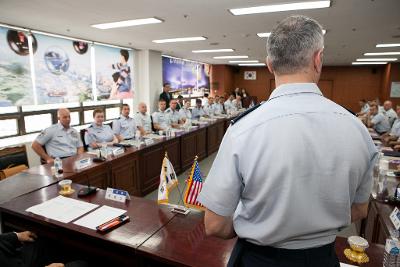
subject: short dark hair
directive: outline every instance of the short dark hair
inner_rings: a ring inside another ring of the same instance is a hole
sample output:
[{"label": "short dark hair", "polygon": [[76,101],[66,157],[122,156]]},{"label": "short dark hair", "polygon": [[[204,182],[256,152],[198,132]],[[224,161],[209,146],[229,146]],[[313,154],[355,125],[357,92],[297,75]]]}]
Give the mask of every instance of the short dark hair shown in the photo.
[{"label": "short dark hair", "polygon": [[93,111],[93,119],[97,113],[104,113],[104,110],[99,108],[95,109]]},{"label": "short dark hair", "polygon": [[201,104],[202,102],[202,100],[198,98],[196,100],[196,104],[199,103]]},{"label": "short dark hair", "polygon": [[130,109],[130,106],[128,104],[124,103],[123,105],[122,103],[122,108],[125,107],[129,107]]},{"label": "short dark hair", "polygon": [[167,82],[163,84],[163,88],[164,87],[172,85],[168,82]]},{"label": "short dark hair", "polygon": [[161,99],[160,97],[159,102],[166,102],[166,100],[162,98]]},{"label": "short dark hair", "polygon": [[178,98],[179,99],[183,99],[183,96],[182,95],[178,95],[177,99]]},{"label": "short dark hair", "polygon": [[128,50],[122,49],[120,51],[121,56],[123,56],[126,62],[127,60],[128,62],[129,57],[129,53]]},{"label": "short dark hair", "polygon": [[204,93],[204,97],[208,97],[210,95],[208,93]]},{"label": "short dark hair", "polygon": [[120,77],[123,81],[124,79],[125,78],[121,76],[119,72],[116,72],[112,74],[113,81],[116,83]]}]

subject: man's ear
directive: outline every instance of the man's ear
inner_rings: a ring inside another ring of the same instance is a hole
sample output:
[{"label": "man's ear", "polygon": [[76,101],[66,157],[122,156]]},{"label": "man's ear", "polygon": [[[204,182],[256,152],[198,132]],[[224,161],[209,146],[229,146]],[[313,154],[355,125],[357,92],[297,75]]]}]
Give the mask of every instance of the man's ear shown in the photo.
[{"label": "man's ear", "polygon": [[321,73],[322,69],[323,57],[323,49],[321,49],[314,53],[313,63],[315,71],[318,73]]},{"label": "man's ear", "polygon": [[266,61],[267,66],[269,71],[270,71],[271,74],[274,74],[274,72],[270,58],[267,56]]}]

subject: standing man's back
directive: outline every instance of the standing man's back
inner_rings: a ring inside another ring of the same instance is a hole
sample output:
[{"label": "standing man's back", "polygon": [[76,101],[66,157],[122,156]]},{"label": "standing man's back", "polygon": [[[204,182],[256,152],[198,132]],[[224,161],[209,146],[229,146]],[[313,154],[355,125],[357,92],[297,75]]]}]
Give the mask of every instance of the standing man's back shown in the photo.
[{"label": "standing man's back", "polygon": [[377,152],[365,126],[342,107],[323,97],[317,86],[322,67],[323,36],[321,26],[314,20],[301,16],[294,16],[281,21],[268,39],[268,68],[274,73],[277,86],[268,101],[230,127],[225,135],[217,156],[200,195],[200,202],[207,207],[205,222],[207,233],[225,238],[240,237],[229,262],[243,266],[318,267],[339,266],[334,249],[334,241],[339,230],[366,215],[372,180],[371,172]]}]

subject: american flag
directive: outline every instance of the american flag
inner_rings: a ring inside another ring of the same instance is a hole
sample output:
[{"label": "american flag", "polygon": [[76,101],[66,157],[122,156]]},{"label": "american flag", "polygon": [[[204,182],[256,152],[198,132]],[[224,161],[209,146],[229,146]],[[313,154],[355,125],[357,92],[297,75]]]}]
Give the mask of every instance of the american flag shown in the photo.
[{"label": "american flag", "polygon": [[200,202],[197,201],[198,196],[201,191],[203,185],[203,181],[201,175],[200,169],[196,158],[194,162],[194,164],[193,162],[191,173],[188,179],[187,184],[184,201],[186,206],[189,206],[197,208],[203,208],[203,207]]}]

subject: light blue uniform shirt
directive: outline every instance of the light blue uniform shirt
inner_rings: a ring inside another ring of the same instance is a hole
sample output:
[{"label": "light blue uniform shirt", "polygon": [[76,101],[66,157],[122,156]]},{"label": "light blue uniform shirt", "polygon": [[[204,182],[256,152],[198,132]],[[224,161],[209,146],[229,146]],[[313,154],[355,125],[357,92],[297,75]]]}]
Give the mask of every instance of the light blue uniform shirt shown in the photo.
[{"label": "light blue uniform shirt", "polygon": [[137,125],[139,127],[143,127],[144,130],[148,133],[152,132],[151,118],[150,115],[146,114],[143,114],[139,112],[137,113],[136,113],[134,117]]},{"label": "light blue uniform shirt", "polygon": [[67,129],[63,127],[61,123],[57,123],[46,129],[42,131],[39,135],[35,140],[40,144],[45,146],[47,154],[52,158],[61,157],[67,157],[78,154],[76,149],[83,146],[79,133],[75,129],[71,127]]},{"label": "light blue uniform shirt", "polygon": [[99,143],[111,142],[114,138],[114,133],[110,126],[104,124],[100,126],[97,126],[96,123],[92,123],[90,127],[88,127],[86,132],[85,135],[85,142],[88,146],[89,145],[94,142]]},{"label": "light blue uniform shirt", "polygon": [[392,125],[397,118],[397,113],[391,108],[392,109],[386,110],[388,111],[384,110],[382,112],[387,118],[389,122],[390,126],[392,126]]},{"label": "light blue uniform shirt", "polygon": [[224,137],[217,155],[203,187],[198,200],[210,210],[222,216],[233,216],[234,229],[238,236],[256,244],[289,249],[297,249],[317,247],[333,242],[339,229],[351,224],[351,204],[368,202],[372,185],[372,170],[377,157],[377,151],[366,128],[358,119],[343,108],[323,96],[317,86],[313,83],[284,84],[274,90],[268,101],[230,127]]},{"label": "light blue uniform shirt", "polygon": [[180,119],[181,119],[181,117],[179,113],[176,109],[173,112],[171,108],[168,108],[166,111],[168,118],[168,120],[170,124],[175,123],[173,124],[178,124]]},{"label": "light blue uniform shirt", "polygon": [[192,117],[192,115],[190,109],[188,109],[184,107],[182,107],[179,111],[180,117],[181,119],[185,118],[187,119],[191,119]]},{"label": "light blue uniform shirt", "polygon": [[214,113],[217,115],[222,114],[224,112],[223,105],[219,103],[214,103],[213,105]]},{"label": "light blue uniform shirt", "polygon": [[196,120],[200,118],[201,116],[205,116],[206,114],[203,108],[201,106],[200,108],[194,107],[192,110],[192,119],[196,119]]},{"label": "light blue uniform shirt", "polygon": [[374,125],[373,129],[374,128],[376,132],[380,133],[384,133],[389,131],[391,127],[388,119],[383,113],[378,113],[372,117],[371,121]]},{"label": "light blue uniform shirt", "polygon": [[398,117],[394,122],[391,129],[390,135],[400,137],[400,120]]},{"label": "light blue uniform shirt", "polygon": [[166,129],[171,126],[170,125],[169,117],[166,111],[162,111],[160,110],[157,112],[152,113],[153,123],[158,123],[161,128]]},{"label": "light blue uniform shirt", "polygon": [[133,118],[121,116],[121,117],[116,120],[113,121],[112,128],[114,132],[116,135],[120,135],[125,139],[129,139],[134,138],[137,129],[135,120]]}]

